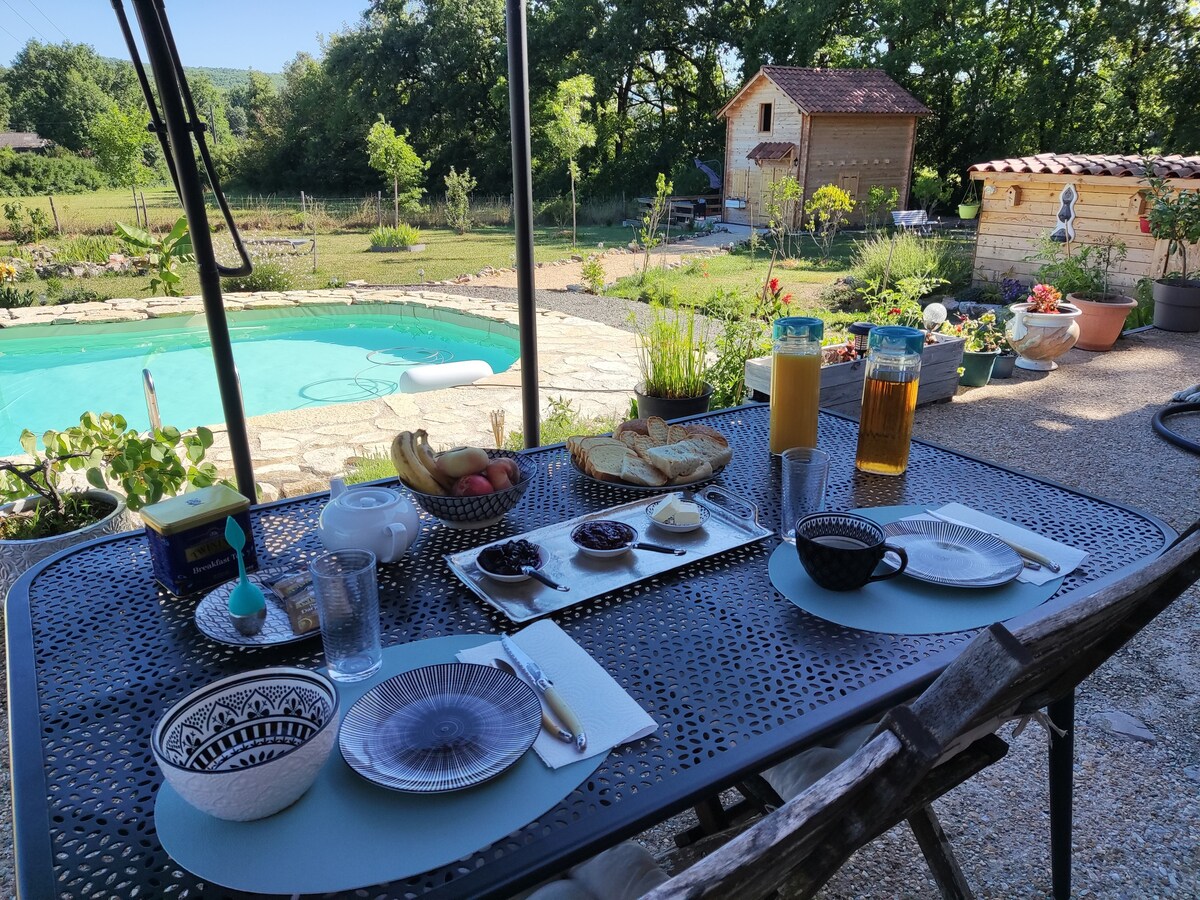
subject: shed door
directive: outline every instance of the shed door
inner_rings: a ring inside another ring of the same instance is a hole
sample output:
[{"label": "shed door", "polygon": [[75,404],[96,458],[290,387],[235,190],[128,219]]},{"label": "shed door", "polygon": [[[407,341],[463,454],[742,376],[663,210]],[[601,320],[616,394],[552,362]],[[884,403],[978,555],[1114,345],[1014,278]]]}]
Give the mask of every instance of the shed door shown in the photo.
[{"label": "shed door", "polygon": [[858,198],[859,180],[859,175],[842,174],[840,180],[840,185],[841,189],[847,192],[851,199],[857,203]]}]

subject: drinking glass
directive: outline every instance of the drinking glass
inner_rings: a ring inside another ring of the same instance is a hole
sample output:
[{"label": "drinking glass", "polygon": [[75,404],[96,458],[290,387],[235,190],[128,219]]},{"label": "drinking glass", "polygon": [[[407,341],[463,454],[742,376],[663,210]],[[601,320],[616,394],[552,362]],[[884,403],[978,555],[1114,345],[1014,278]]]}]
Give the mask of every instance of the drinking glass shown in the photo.
[{"label": "drinking glass", "polygon": [[372,675],[381,666],[380,615],[375,554],[365,550],[340,550],[324,554],[311,562],[310,567],[329,675],[335,680],[346,682],[359,681]]},{"label": "drinking glass", "polygon": [[785,451],[782,456],[781,538],[790,543],[795,543],[796,522],[807,515],[823,511],[825,494],[828,480],[830,457],[825,451],[809,448],[793,448]]}]

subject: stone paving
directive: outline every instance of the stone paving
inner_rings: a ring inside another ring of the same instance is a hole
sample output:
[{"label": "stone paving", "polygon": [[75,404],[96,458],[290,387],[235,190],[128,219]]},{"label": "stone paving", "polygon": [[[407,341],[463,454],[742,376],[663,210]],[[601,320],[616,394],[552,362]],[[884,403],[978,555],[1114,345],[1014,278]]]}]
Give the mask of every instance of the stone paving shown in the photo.
[{"label": "stone paving", "polygon": [[[521,425],[520,360],[509,369],[469,385],[420,393],[394,394],[369,401],[313,407],[253,417],[248,421],[255,472],[264,500],[301,494],[326,487],[329,477],[343,471],[349,458],[370,450],[385,452],[396,432],[425,427],[434,446],[466,445],[494,446],[490,412],[503,409],[509,430]],[[639,378],[635,335],[612,327],[551,310],[537,310],[539,384],[543,405],[552,397],[566,397],[586,416],[627,411],[633,387]],[[402,304],[442,320],[474,319],[467,323],[516,340],[518,315],[515,304],[425,291],[332,289],[328,290],[225,295],[228,310],[279,308],[326,304]],[[203,312],[200,298],[157,298],[0,310],[0,327],[132,321]],[[233,471],[224,426],[215,426],[216,441],[208,456],[224,471]]]}]

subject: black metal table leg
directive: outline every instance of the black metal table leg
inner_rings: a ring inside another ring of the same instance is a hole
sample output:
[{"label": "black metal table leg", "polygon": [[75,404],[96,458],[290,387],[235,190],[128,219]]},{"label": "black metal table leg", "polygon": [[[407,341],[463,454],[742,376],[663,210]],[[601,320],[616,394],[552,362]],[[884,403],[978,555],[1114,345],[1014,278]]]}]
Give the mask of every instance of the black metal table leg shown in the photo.
[{"label": "black metal table leg", "polygon": [[1070,896],[1074,745],[1074,691],[1048,706],[1048,713],[1053,724],[1066,733],[1060,737],[1056,732],[1051,735],[1049,755],[1050,831],[1052,890],[1055,900],[1067,900]]}]

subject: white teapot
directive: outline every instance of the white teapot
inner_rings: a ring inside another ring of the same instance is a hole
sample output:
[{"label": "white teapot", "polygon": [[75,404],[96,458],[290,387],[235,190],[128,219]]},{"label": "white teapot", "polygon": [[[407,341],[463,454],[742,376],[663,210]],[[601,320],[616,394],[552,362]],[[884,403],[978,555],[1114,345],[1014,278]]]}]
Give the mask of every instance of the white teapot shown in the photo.
[{"label": "white teapot", "polygon": [[342,478],[333,478],[330,484],[331,500],[321,511],[318,527],[319,536],[326,550],[363,549],[372,551],[380,563],[396,562],[415,541],[420,529],[418,515],[410,501],[395,490],[375,486],[347,487]]}]

